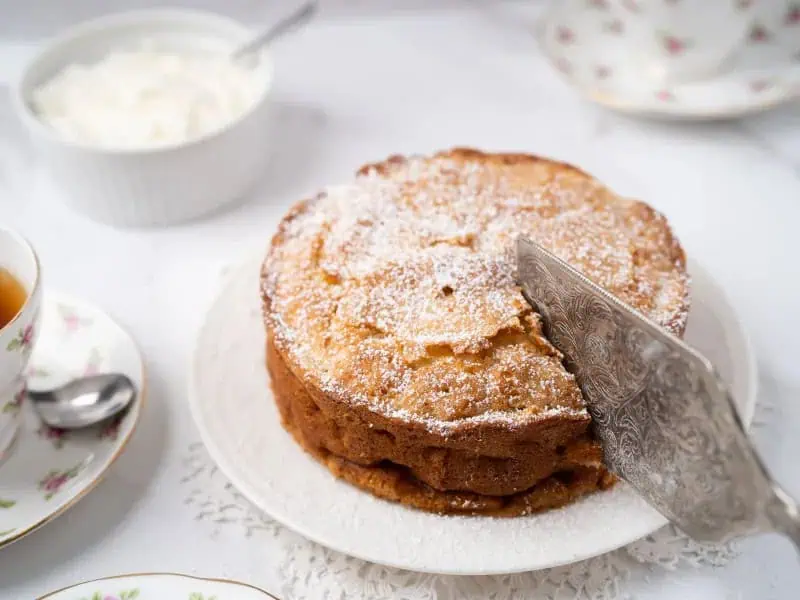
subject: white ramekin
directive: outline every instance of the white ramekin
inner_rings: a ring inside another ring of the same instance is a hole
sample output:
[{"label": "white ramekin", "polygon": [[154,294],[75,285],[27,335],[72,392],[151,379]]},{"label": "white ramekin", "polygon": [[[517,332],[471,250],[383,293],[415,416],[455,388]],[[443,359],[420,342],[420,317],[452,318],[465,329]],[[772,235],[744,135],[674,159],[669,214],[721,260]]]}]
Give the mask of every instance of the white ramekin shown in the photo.
[{"label": "white ramekin", "polygon": [[273,65],[265,54],[255,67],[265,82],[263,94],[253,108],[221,130],[185,143],[151,149],[107,149],[77,144],[66,140],[38,119],[30,104],[31,92],[69,63],[97,61],[113,48],[129,48],[141,40],[150,40],[174,49],[228,49],[247,39],[253,32],[235,21],[215,14],[183,9],[135,11],[109,15],[72,27],[45,46],[30,62],[13,88],[14,104],[34,143],[39,157],[63,192],[63,197],[73,208],[94,220],[122,227],[162,226],[187,221],[211,213],[240,198],[252,187],[263,172],[270,142],[270,93]]}]

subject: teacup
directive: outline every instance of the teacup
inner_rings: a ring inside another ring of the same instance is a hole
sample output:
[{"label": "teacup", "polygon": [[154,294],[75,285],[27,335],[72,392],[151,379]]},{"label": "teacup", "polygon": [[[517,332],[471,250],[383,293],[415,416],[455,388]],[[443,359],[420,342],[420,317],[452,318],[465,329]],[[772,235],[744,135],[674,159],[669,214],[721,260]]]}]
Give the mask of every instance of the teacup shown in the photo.
[{"label": "teacup", "polygon": [[795,0],[750,0],[753,4],[754,14],[753,24],[749,31],[749,40],[754,44],[775,45],[784,48],[788,54],[792,54],[796,62],[800,57],[800,4]]},{"label": "teacup", "polygon": [[678,80],[682,81],[706,78],[722,70],[726,62],[744,41],[752,22],[752,2],[732,0],[611,0],[614,10],[621,15],[626,14],[630,41],[636,49],[635,55],[643,68],[654,77],[672,81]]},{"label": "teacup", "polygon": [[[725,70],[727,63],[747,41],[756,17],[755,0],[563,0],[553,4],[549,20],[548,35],[557,44],[578,45],[587,39],[598,40],[605,38],[619,50],[619,58],[642,77],[667,83],[697,80],[713,76]],[[786,0],[761,0],[760,14],[782,12]]]},{"label": "teacup", "polygon": [[[19,300],[19,308],[15,314],[9,312],[0,329],[0,458],[7,453],[18,432],[22,417],[22,406],[25,396],[25,372],[38,331],[42,291],[40,265],[34,249],[22,236],[8,229],[0,228],[0,268],[4,271],[3,276],[12,278],[11,283],[20,286],[25,298]],[[11,294],[5,285],[0,287],[0,294]],[[0,298],[3,303],[8,298]]]}]

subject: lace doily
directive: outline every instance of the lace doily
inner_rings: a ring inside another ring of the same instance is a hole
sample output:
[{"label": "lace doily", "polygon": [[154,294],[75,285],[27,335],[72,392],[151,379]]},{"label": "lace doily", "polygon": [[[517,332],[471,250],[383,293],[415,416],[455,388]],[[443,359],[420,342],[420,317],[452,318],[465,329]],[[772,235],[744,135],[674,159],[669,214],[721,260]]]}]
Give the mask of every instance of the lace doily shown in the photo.
[{"label": "lace doily", "polygon": [[[265,516],[244,498],[216,467],[200,441],[189,445],[185,458],[182,482],[186,490],[185,504],[192,518],[208,527],[212,536],[233,534],[252,539],[268,538],[279,545],[282,558],[279,568],[282,599],[337,600],[367,598],[377,600],[446,600],[467,599],[515,600],[529,597],[534,589],[539,600],[626,600],[632,597],[628,590],[631,577],[644,577],[654,569],[674,570],[723,566],[739,554],[737,544],[717,545],[696,543],[670,525],[620,550],[567,566],[529,573],[476,577],[436,575],[406,571],[370,563],[341,554],[304,539]],[[754,429],[762,430],[773,412],[771,407],[759,404],[753,425]]]},{"label": "lace doily", "polygon": [[[198,441],[188,446],[183,462],[184,472],[181,482],[186,490],[185,504],[192,518],[209,528],[210,536],[235,535],[248,539],[270,539],[279,546],[281,561],[278,567],[281,584],[281,600],[353,600],[362,598],[373,600],[520,600],[530,598],[534,589],[536,600],[631,600],[633,596],[630,590],[633,578],[647,580],[652,570],[674,571],[724,566],[741,553],[736,543],[718,545],[695,542],[671,525],[616,551],[558,568],[516,574],[483,576],[451,576],[414,572],[374,564],[339,553],[305,539],[266,516],[240,494],[213,462],[202,443]],[[757,442],[775,416],[775,406],[759,398],[751,428]],[[221,265],[220,276],[223,280],[231,274],[230,264]]]}]

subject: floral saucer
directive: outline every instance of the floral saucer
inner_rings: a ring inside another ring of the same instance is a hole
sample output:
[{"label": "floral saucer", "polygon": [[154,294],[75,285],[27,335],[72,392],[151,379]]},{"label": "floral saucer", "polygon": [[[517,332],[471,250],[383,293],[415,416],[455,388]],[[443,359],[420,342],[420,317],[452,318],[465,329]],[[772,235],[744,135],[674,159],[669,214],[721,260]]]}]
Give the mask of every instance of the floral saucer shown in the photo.
[{"label": "floral saucer", "polygon": [[220,600],[278,600],[265,591],[247,584],[226,580],[203,578],[185,575],[166,573],[147,573],[115,576],[82,583],[42,596],[38,600]]},{"label": "floral saucer", "polygon": [[[706,79],[688,82],[667,83],[659,76],[641,70],[626,43],[628,23],[616,13],[610,12],[610,2],[599,0],[580,4],[582,10],[576,10],[573,2],[556,3],[539,24],[537,30],[538,41],[547,59],[574,88],[593,101],[619,111],[644,116],[688,120],[733,118],[769,109],[800,98],[800,50],[795,45],[800,38],[800,2],[778,20],[767,24],[757,19],[753,21],[745,40],[731,57],[724,71]],[[689,45],[680,39],[664,36],[671,55],[691,51]]]},{"label": "floral saucer", "polygon": [[17,540],[37,529],[65,511],[96,486],[123,449],[137,424],[144,398],[145,375],[142,358],[132,338],[107,315],[97,308],[66,295],[46,292],[43,300],[41,328],[28,368],[28,385],[30,389],[47,389],[58,386],[77,376],[109,371],[124,372],[135,382],[139,390],[137,398],[125,412],[92,428],[68,431],[48,427],[39,420],[33,408],[26,402],[12,409],[23,411],[23,422],[17,439],[8,456],[0,465],[0,548]]}]

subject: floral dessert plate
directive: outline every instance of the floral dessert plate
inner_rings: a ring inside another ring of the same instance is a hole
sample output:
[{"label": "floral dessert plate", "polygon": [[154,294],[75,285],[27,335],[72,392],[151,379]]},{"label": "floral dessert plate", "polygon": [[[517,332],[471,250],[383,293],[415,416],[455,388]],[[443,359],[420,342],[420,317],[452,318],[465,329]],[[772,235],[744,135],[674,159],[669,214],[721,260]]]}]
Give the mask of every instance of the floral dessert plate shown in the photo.
[{"label": "floral dessert plate", "polygon": [[[545,56],[569,83],[590,100],[619,111],[644,116],[685,120],[726,119],[763,111],[800,98],[800,3],[787,2],[786,12],[768,22],[754,18],[742,43],[733,54],[723,70],[704,79],[667,83],[654,68],[652,73],[640,68],[626,38],[632,16],[612,11],[613,4],[605,0],[583,2],[567,1],[555,4],[538,25],[537,38]],[[695,40],[663,33],[665,55],[678,58],[692,52]]]},{"label": "floral dessert plate", "polygon": [[[258,509],[314,542],[357,558],[407,570],[466,575],[511,573],[549,568],[593,557],[632,543],[664,526],[667,521],[628,487],[620,483],[607,492],[596,493],[562,509],[519,518],[442,516],[418,511],[373,497],[339,480],[304,452],[284,430],[270,390],[265,361],[265,338],[259,294],[259,273],[263,257],[257,256],[230,272],[200,331],[190,374],[190,407],[209,454],[227,478]],[[744,422],[750,423],[755,405],[756,375],[755,360],[738,316],[710,275],[691,260],[688,267],[692,278],[692,302],[685,339],[710,359],[730,386]]]},{"label": "floral dessert plate", "polygon": [[262,600],[276,600],[275,597],[263,590],[247,584],[225,580],[205,578],[169,573],[146,573],[122,575],[94,580],[74,585],[40,597],[39,600]]},{"label": "floral dessert plate", "polygon": [[89,429],[67,431],[50,428],[39,420],[32,406],[26,402],[3,409],[23,411],[23,423],[16,441],[5,460],[0,463],[0,548],[34,531],[65,511],[96,486],[126,445],[138,421],[144,397],[145,376],[142,358],[132,338],[106,314],[94,306],[60,293],[46,292],[43,300],[41,330],[28,367],[28,385],[30,389],[47,389],[58,386],[77,376],[111,371],[124,372],[136,383],[139,393],[127,411]]}]

